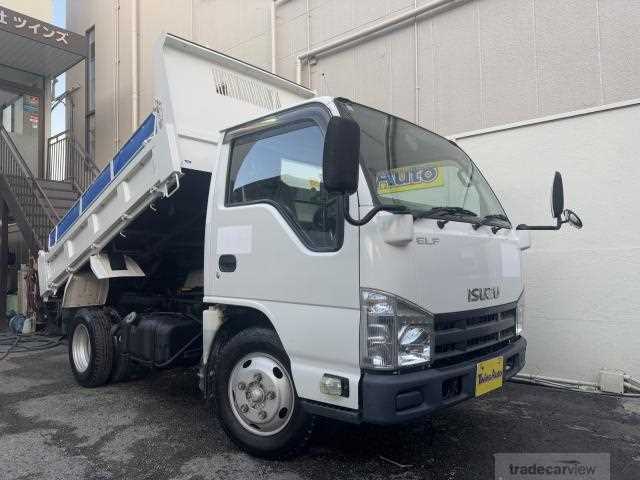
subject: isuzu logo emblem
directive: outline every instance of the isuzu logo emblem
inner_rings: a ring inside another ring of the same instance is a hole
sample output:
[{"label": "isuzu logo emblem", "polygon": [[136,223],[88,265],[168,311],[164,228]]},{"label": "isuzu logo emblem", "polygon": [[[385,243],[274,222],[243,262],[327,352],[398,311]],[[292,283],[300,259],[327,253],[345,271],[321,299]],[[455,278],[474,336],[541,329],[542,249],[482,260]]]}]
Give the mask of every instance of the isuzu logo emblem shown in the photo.
[{"label": "isuzu logo emblem", "polygon": [[493,287],[477,288],[468,289],[467,296],[468,302],[484,301],[498,299],[500,296],[500,290],[498,286]]}]

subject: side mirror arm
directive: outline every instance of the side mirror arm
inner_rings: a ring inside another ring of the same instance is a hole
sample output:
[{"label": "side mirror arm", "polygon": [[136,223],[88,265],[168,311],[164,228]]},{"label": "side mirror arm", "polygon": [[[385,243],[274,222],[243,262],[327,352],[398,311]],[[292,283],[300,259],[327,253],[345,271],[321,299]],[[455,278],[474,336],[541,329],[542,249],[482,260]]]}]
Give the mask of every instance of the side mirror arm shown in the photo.
[{"label": "side mirror arm", "polygon": [[568,223],[578,229],[581,229],[583,226],[582,220],[572,211],[567,209],[563,211],[562,215],[556,219],[558,224],[555,226],[531,226],[524,224],[519,224],[516,228],[516,230],[559,230],[564,224]]},{"label": "side mirror arm", "polygon": [[553,226],[552,225],[548,226],[532,226],[525,224],[521,224],[517,225],[516,230],[550,230],[555,231],[560,229],[563,223],[566,223],[566,221],[563,221],[559,218],[557,218],[557,225]]},{"label": "side mirror arm", "polygon": [[344,215],[345,219],[350,225],[358,227],[365,225],[371,221],[376,214],[382,211],[386,211],[394,213],[401,212],[408,213],[407,207],[401,206],[377,206],[370,210],[362,219],[358,220],[351,217],[349,209],[349,205],[348,196],[345,196],[343,201],[344,209]]}]

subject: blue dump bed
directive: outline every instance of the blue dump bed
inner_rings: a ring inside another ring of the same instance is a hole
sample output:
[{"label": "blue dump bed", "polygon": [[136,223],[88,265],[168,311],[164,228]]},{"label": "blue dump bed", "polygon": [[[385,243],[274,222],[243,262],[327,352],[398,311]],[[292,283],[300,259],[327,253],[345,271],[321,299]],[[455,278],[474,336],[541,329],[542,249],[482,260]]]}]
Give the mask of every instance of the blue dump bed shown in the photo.
[{"label": "blue dump bed", "polygon": [[56,245],[91,205],[107,188],[130,162],[146,143],[154,134],[156,130],[156,119],[154,114],[150,114],[132,136],[103,170],[99,173],[97,177],[49,234],[48,239],[48,245],[49,249]]}]

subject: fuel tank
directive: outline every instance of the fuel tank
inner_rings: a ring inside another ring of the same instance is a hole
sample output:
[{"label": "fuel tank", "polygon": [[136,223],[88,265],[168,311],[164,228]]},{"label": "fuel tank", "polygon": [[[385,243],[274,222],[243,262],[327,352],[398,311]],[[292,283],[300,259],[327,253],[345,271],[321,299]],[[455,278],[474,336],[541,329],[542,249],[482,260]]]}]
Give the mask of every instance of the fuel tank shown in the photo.
[{"label": "fuel tank", "polygon": [[138,313],[125,330],[128,340],[127,350],[134,360],[158,368],[166,368],[176,366],[188,366],[197,364],[201,357],[202,349],[202,343],[199,339],[202,329],[201,324],[191,317],[185,314],[170,312]]}]

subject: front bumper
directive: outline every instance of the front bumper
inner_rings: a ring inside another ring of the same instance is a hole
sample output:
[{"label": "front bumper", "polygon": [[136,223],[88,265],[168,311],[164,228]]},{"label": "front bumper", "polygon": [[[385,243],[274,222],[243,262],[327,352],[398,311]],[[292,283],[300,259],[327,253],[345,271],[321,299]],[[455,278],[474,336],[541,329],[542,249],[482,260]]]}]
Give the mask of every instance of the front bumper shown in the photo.
[{"label": "front bumper", "polygon": [[504,382],[512,377],[522,369],[525,363],[526,340],[522,337],[490,354],[462,363],[440,368],[431,368],[420,371],[394,375],[364,372],[361,382],[361,397],[362,407],[359,417],[364,422],[384,425],[401,423],[425,416],[441,408],[455,404],[475,396],[475,386],[476,366],[478,362],[500,356],[504,358],[505,370],[503,376]]}]

